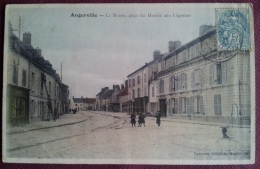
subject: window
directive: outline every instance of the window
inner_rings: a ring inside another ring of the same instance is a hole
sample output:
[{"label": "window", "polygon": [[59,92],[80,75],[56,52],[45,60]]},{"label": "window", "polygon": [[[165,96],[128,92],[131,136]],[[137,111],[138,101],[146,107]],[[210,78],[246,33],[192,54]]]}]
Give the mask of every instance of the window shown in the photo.
[{"label": "window", "polygon": [[148,95],[147,94],[147,90],[146,92],[147,89],[145,85],[144,90],[144,96]]},{"label": "window", "polygon": [[18,67],[15,65],[14,64],[13,71],[13,83],[17,85],[18,83]]},{"label": "window", "polygon": [[144,82],[146,82],[146,72],[144,75]]},{"label": "window", "polygon": [[43,94],[43,87],[45,86],[43,86],[45,82],[45,77],[44,73],[41,73],[41,94]]},{"label": "window", "polygon": [[199,88],[202,84],[202,71],[199,67],[199,69],[195,69],[192,73],[191,77],[192,75],[192,78],[191,86],[194,90],[195,89]]},{"label": "window", "polygon": [[129,87],[131,87],[131,79],[129,79]]},{"label": "window", "polygon": [[221,108],[221,95],[219,94],[215,95],[214,96],[214,111],[215,115],[222,115]]},{"label": "window", "polygon": [[187,77],[185,73],[182,73],[181,76],[181,90],[187,89]]},{"label": "window", "polygon": [[152,87],[152,97],[154,97],[154,87]]},{"label": "window", "polygon": [[140,88],[138,88],[137,95],[137,97],[140,97]]},{"label": "window", "polygon": [[74,105],[77,106],[77,104]]},{"label": "window", "polygon": [[225,62],[220,62],[222,63],[218,63],[216,64],[210,65],[209,76],[209,84],[212,85],[216,85],[225,84],[226,82],[227,77],[227,73],[226,69],[227,63]]},{"label": "window", "polygon": [[49,95],[51,95],[51,82],[49,82]]},{"label": "window", "polygon": [[196,69],[194,73],[194,81],[195,85],[197,85],[201,83],[201,69]]},{"label": "window", "polygon": [[132,94],[133,100],[135,97],[135,89],[134,91],[133,89]]},{"label": "window", "polygon": [[135,79],[133,79],[132,84],[133,82],[133,86],[135,86]]},{"label": "window", "polygon": [[170,91],[170,92],[174,92],[177,91],[178,83],[178,79],[177,81],[178,77],[179,76],[172,76],[170,79],[170,89],[169,87]]},{"label": "window", "polygon": [[164,93],[164,81],[162,80],[160,80],[159,85],[159,93],[162,93],[160,94]]},{"label": "window", "polygon": [[34,91],[35,91],[35,73],[33,71],[31,74],[31,90]]},{"label": "window", "polygon": [[138,76],[137,80],[138,86],[140,83],[140,76]]},{"label": "window", "polygon": [[26,87],[26,70],[23,70],[22,75],[22,86],[25,87]]}]

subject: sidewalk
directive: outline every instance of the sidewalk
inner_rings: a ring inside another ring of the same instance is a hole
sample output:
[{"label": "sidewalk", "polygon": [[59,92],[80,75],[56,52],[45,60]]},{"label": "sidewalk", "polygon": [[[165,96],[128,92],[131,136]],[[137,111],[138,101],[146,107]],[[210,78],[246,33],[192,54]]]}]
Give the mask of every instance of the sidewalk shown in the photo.
[{"label": "sidewalk", "polygon": [[13,134],[26,132],[35,130],[39,130],[44,129],[56,127],[73,124],[82,122],[88,120],[90,115],[91,117],[91,112],[78,112],[75,114],[65,114],[61,116],[55,121],[52,120],[52,119],[49,121],[41,121],[28,124],[21,125],[19,126],[11,127],[6,130],[6,134]]},{"label": "sidewalk", "polygon": [[[115,116],[119,117],[128,118],[130,119],[130,115],[126,113],[119,112],[115,112],[89,111],[84,111],[82,112],[78,112],[75,114],[65,114],[59,117],[55,122],[51,120],[52,121],[42,121],[36,122],[29,124],[22,125],[14,127],[12,127],[8,130],[5,132],[8,134],[12,134],[21,133],[29,131],[38,130],[56,127],[67,125],[69,125],[82,122],[87,120],[92,113],[103,114],[101,115],[110,116]],[[164,121],[169,122],[186,123],[191,124],[204,125],[215,126],[224,127],[245,128],[250,128],[250,126],[246,125],[235,125],[222,123],[218,123],[201,121],[192,120],[178,119],[174,119],[174,117],[161,117],[161,121],[164,122]],[[151,116],[145,118],[148,120],[154,120],[155,122],[156,118],[154,117],[149,117]]]},{"label": "sidewalk", "polygon": [[[206,125],[212,126],[227,127],[242,128],[250,128],[250,126],[248,125],[241,125],[222,123],[211,122],[205,121],[194,120],[194,119],[189,120],[181,119],[177,119],[172,116],[168,117],[161,117],[161,118],[162,123],[164,121],[170,122],[185,123],[191,124]],[[114,116],[129,118],[130,120],[130,115],[126,114],[128,113],[116,112],[107,112],[97,111],[95,112],[101,114],[105,115]],[[147,116],[146,119],[149,120],[156,120],[156,118],[151,116]]]}]

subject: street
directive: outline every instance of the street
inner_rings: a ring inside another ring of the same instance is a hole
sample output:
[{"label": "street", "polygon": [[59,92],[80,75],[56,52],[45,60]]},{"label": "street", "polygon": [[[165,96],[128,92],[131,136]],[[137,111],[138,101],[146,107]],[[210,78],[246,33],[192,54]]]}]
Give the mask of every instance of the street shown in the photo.
[{"label": "street", "polygon": [[[7,135],[7,157],[21,158],[74,159],[146,159],[151,160],[155,159],[172,160],[179,160],[183,159],[187,160],[196,159],[200,160],[249,159],[250,155],[250,128],[228,128],[228,133],[229,139],[223,139],[220,126],[195,124],[172,121],[170,118],[161,118],[161,126],[157,126],[155,117],[146,117],[146,123],[145,127],[132,127],[130,123],[130,116],[125,113],[99,112],[97,111],[83,111],[76,114],[65,114],[58,119],[56,125],[67,117],[77,117],[79,122],[59,126],[40,129],[9,133]],[[48,121],[44,123],[56,123]]]}]

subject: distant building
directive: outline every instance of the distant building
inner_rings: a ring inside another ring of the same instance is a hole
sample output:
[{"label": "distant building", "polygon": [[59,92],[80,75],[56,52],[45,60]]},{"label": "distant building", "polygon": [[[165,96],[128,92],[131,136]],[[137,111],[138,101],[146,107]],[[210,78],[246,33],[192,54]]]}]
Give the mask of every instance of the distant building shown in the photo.
[{"label": "distant building", "polygon": [[125,85],[122,84],[121,86],[121,90],[119,92],[117,96],[118,96],[120,107],[120,112],[127,112],[129,114],[130,112],[131,102],[129,102],[129,98],[128,85],[128,80],[126,80],[125,83]]},{"label": "distant building", "polygon": [[71,104],[71,109],[76,109],[77,111],[81,111],[85,110],[84,107],[84,105],[83,96],[79,98],[76,98],[73,96]]},{"label": "distant building", "polygon": [[86,110],[95,110],[95,108],[96,98],[83,98],[83,109]]}]

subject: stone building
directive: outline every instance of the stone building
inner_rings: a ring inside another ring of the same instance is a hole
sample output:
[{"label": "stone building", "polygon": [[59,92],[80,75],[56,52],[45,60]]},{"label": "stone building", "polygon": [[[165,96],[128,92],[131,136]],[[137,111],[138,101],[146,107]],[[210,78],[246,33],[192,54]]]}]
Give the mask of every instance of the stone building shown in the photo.
[{"label": "stone building", "polygon": [[162,113],[163,116],[172,116],[175,118],[180,118],[229,123],[249,123],[250,119],[250,92],[249,51],[218,51],[216,44],[216,30],[211,26],[207,27],[203,25],[200,29],[199,37],[180,47],[170,52],[167,56],[162,59],[158,65],[158,72],[155,76],[155,80],[151,82],[157,86],[157,101],[159,104],[158,110]]},{"label": "stone building", "polygon": [[128,83],[128,79],[127,81],[126,79],[125,84],[124,86],[122,83],[121,88],[121,89],[117,96],[118,96],[119,101],[120,105],[120,112],[127,112],[129,115],[130,113],[131,102],[129,100]]},{"label": "stone building", "polygon": [[147,112],[148,96],[148,72],[148,65],[146,62],[146,64],[132,73],[127,76],[128,80],[128,91],[130,96],[129,99],[131,102],[130,112],[133,112],[137,114],[143,113]]},{"label": "stone building", "polygon": [[85,111],[90,110],[95,110],[95,108],[96,98],[83,98],[83,104],[84,110],[87,110]]},{"label": "stone building", "polygon": [[7,49],[5,53],[6,63],[5,63],[7,72],[6,73],[6,78],[4,84],[7,92],[6,111],[7,119],[7,123],[11,125],[16,125],[42,120],[50,120],[55,112],[58,115],[63,113],[63,110],[61,108],[61,101],[60,94],[63,92],[60,90],[61,82],[59,76],[53,68],[51,63],[47,60],[45,60],[41,53],[41,49],[33,47],[31,43],[31,36],[30,32],[25,32],[23,35],[23,40],[21,41],[13,32],[11,25],[9,25],[8,42]]}]

